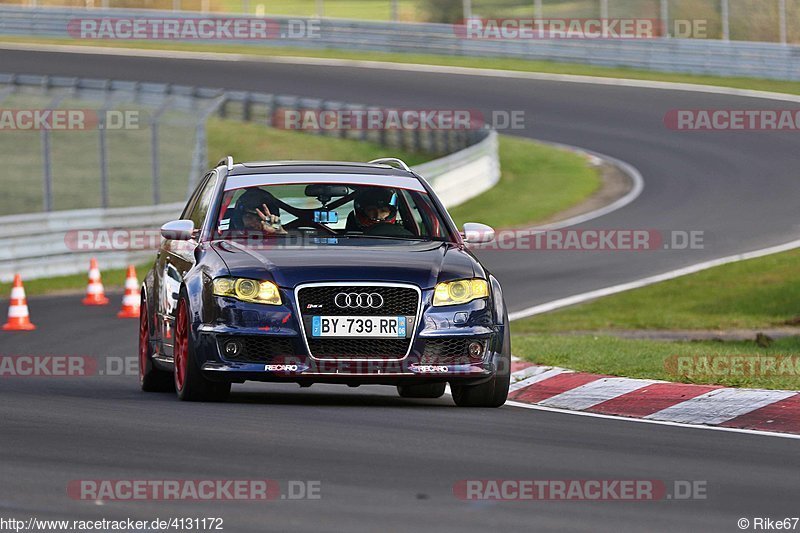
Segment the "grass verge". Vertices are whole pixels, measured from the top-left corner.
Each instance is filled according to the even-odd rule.
[[[705,271],[546,314],[517,321],[512,324],[515,355],[540,364],[560,366],[576,370],[629,377],[776,389],[800,390],[800,337],[789,337],[776,340],[765,349],[752,341],[712,341],[690,342],[623,339],[607,336],[615,330],[758,329],[798,324],[800,314],[800,272],[797,268],[800,250],[796,250],[718,267]],[[669,366],[670,359],[677,356],[791,356],[797,359],[766,374],[748,365],[738,368],[727,366],[721,371],[684,375]],[[569,331],[596,332],[598,334],[556,335],[552,333]]]
[[[578,64],[496,57],[454,57],[425,54],[415,54],[340,50],[336,49],[316,50],[288,47],[270,47],[258,48],[249,46],[218,44],[173,43],[145,41],[103,42],[90,42],[71,39],[49,39],[21,37],[1,37],[0,42],[33,43],[144,49],[229,53],[268,57],[308,57],[374,61],[509,70],[514,71],[577,75],[698,84],[794,94],[800,94],[800,82],[761,79],[742,77],[721,77],[662,72],[625,68],[603,67]]]
[[[519,227],[533,222],[545,220],[591,196],[602,185],[598,168],[588,165],[586,159],[573,153],[513,137],[501,136],[499,149],[502,175],[500,182],[487,192],[449,210],[451,215],[458,226],[470,221],[488,224],[496,228]]]
[[[796,267],[800,261],[800,249],[717,267],[705,271],[526,319],[515,321],[512,329],[516,333],[546,333],[582,330],[594,331],[636,329],[666,330],[673,329],[754,329],[780,326],[796,321],[800,313],[800,270]]]
[[[558,366],[587,372],[635,378],[658,379],[675,382],[715,384],[729,386],[774,389],[800,390],[800,337],[788,337],[777,340],[767,348],[760,347],[753,341],[721,342],[710,341],[696,342],[683,342],[623,339],[599,336],[516,335],[513,340],[514,353],[539,364]],[[717,369],[707,372],[702,370],[701,361],[714,361],[717,356],[724,364]],[[768,360],[776,361],[774,370],[764,371]],[[676,364],[679,357],[690,363],[686,367]],[[759,357],[758,362],[751,364],[746,358]],[[737,364],[733,358],[738,356],[744,357]]]

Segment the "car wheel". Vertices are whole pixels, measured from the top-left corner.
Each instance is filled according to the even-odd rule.
[[[444,395],[446,383],[428,383],[426,384],[404,385],[398,385],[397,388],[399,395],[404,398],[427,398],[429,399],[438,398]]]
[[[194,347],[190,337],[188,305],[185,298],[181,298],[178,302],[174,340],[174,382],[178,398],[183,401],[224,401],[230,395],[231,383],[220,383],[207,380],[203,375],[194,357]]]
[[[153,353],[152,344],[150,340],[150,324],[148,310],[146,301],[143,296],[141,302],[140,313],[139,336],[139,379],[141,389],[146,392],[169,392],[174,390],[174,383],[170,373],[156,368],[152,359]]]
[[[451,391],[455,404],[460,407],[486,407],[495,408],[504,405],[508,396],[510,384],[511,370],[510,337],[507,326],[504,338],[504,345],[499,367],[493,378],[486,382],[478,385],[451,385]]]

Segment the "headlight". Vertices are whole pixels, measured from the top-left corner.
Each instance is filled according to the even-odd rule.
[[[273,282],[239,278],[218,278],[213,281],[213,294],[219,296],[233,297],[243,301],[271,305],[281,305],[281,297],[277,286]]]
[[[482,279],[471,279],[440,283],[436,285],[433,300],[433,306],[443,306],[461,304],[469,302],[475,299],[488,297],[489,293],[488,282]]]

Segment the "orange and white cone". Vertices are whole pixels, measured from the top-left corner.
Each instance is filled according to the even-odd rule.
[[[138,318],[140,314],[140,291],[135,269],[134,265],[129,265],[125,283],[125,292],[123,298],[122,307],[116,316],[119,318]]]
[[[2,329],[8,331],[27,331],[36,329],[35,325],[31,323],[27,303],[26,296],[20,275],[16,274],[14,280],[12,289],[7,323],[3,325]]]
[[[96,306],[109,304],[109,302],[104,293],[104,288],[101,280],[101,276],[96,258],[92,258],[90,262],[89,278],[88,283],[86,296],[82,301],[83,305],[92,305]]]

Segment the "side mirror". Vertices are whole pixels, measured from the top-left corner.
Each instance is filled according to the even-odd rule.
[[[161,234],[163,238],[171,240],[186,241],[193,239],[194,223],[190,220],[183,219],[181,220],[175,220],[168,222],[161,227]]]
[[[478,223],[465,223],[463,227],[463,231],[462,235],[465,242],[473,244],[479,244],[491,242],[495,239],[495,233],[494,229],[487,225]]]

